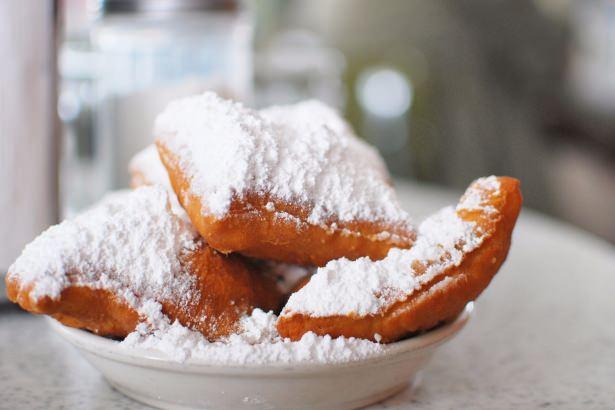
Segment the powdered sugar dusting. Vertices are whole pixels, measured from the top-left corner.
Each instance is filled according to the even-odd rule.
[[[456,266],[461,262],[463,255],[479,246],[483,240],[483,235],[473,222],[467,222],[458,217],[455,208],[448,207],[426,219],[420,226],[417,239],[410,250],[391,249],[385,259],[375,262],[366,257],[353,261],[342,259],[331,261],[325,267],[319,268],[304,287],[290,297],[281,316],[291,316],[296,313],[308,314],[314,317],[337,315],[353,315],[362,316],[379,313],[396,302],[404,299],[450,266]],[[477,180],[475,189],[470,189],[470,196],[478,195],[479,200],[471,199],[471,206],[478,207],[484,203],[485,190],[492,192],[497,191],[499,187],[497,179]],[[466,206],[463,199],[459,207]]]
[[[120,344],[128,349],[150,349],[158,351],[172,360],[183,362],[191,360],[213,364],[236,365],[263,364],[287,364],[307,362],[312,363],[341,363],[370,357],[382,353],[387,347],[367,340],[341,337],[333,339],[329,336],[318,336],[311,332],[307,333],[298,341],[294,342],[280,337],[275,326],[277,318],[272,312],[266,313],[259,309],[255,309],[252,314],[241,319],[241,331],[228,337],[225,341],[209,342],[199,333],[182,326],[177,322],[171,323],[162,321],[157,324],[158,328],[154,330],[145,326],[141,326]]]
[[[487,203],[488,195],[498,195],[500,186],[497,177],[493,176],[477,179],[475,184],[471,185],[465,193],[457,207],[458,210],[462,209],[471,211],[478,210],[485,212],[492,213],[496,211],[494,208]]]
[[[190,227],[171,212],[167,191],[160,187],[143,187],[136,190],[113,194],[104,199],[96,206],[71,220],[67,220],[46,230],[23,250],[22,254],[9,269],[9,276],[19,280],[21,286],[33,285],[29,296],[36,300],[44,296],[58,299],[63,289],[70,285],[78,285],[110,290],[122,298],[148,320],[155,320],[160,311],[160,300],[173,300],[179,303],[190,297],[193,278],[189,273],[183,271],[179,258],[182,253],[195,248],[197,239]]]
[[[172,191],[172,188],[167,171],[160,159],[156,146],[152,144],[137,153],[131,160],[129,164],[129,169],[135,186],[148,185],[160,185]]]
[[[129,166],[129,170],[131,174],[131,185],[135,187],[151,185],[157,185],[166,189],[169,193],[169,199],[171,206],[173,212],[187,223],[191,224],[188,216],[179,202],[173,189],[166,169],[160,159],[156,146],[152,144],[136,154],[131,160]]]
[[[251,193],[267,195],[278,200],[302,205],[310,210],[308,222],[314,224],[327,224],[330,220],[349,221],[381,221],[387,223],[408,225],[408,216],[400,207],[393,189],[388,183],[388,175],[381,159],[375,150],[357,138],[348,125],[335,111],[319,102],[311,101],[289,106],[278,106],[259,111],[249,109],[240,104],[221,99],[212,92],[172,102],[156,120],[155,132],[160,141],[180,159],[180,166],[192,181],[192,192],[203,199],[204,213],[222,217],[228,210],[233,199]]]

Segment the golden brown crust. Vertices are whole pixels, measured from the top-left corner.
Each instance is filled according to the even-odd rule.
[[[190,192],[190,181],[178,165],[178,158],[159,141],[156,142],[160,157],[167,170],[174,190],[193,224],[209,245],[223,253],[237,252],[249,256],[295,264],[322,266],[331,260],[343,257],[354,259],[367,255],[374,260],[383,259],[391,247],[409,248],[414,241],[415,233],[399,227],[360,221],[345,223],[337,221],[329,221],[328,227],[318,226],[307,223],[308,211],[300,206],[253,194],[247,195],[245,199],[233,201],[228,215],[221,219],[208,215],[203,215],[201,199]],[[274,204],[274,209],[266,207],[269,202]],[[382,235],[381,232],[389,232],[390,236]]]
[[[23,309],[36,314],[46,314],[53,317],[67,326],[87,329],[99,335],[118,337],[123,337],[134,330],[140,317],[135,310],[130,307],[113,293],[104,289],[97,289],[81,286],[72,286],[64,289],[57,300],[46,296],[36,300],[31,298],[30,291],[32,286],[22,288],[18,280],[10,280],[8,275],[6,279],[7,294],[10,300],[20,305]]]
[[[177,319],[182,325],[200,332],[209,340],[216,340],[236,331],[239,318],[244,314],[248,314],[257,307],[266,311],[279,309],[281,296],[274,282],[266,277],[239,256],[225,256],[204,245],[186,257],[184,264],[195,277],[195,290],[186,304],[180,304],[172,300],[158,300],[162,305],[162,310],[172,322]],[[134,330],[140,319],[138,313],[114,293],[108,290],[75,285],[65,288],[56,300],[46,296],[35,300],[31,296],[31,286],[22,287],[20,282],[13,276],[6,277],[7,292],[9,299],[31,313],[50,315],[67,326],[86,329],[101,335],[122,338]]]
[[[216,340],[237,331],[238,321],[242,315],[251,313],[254,308],[259,308],[265,311],[278,311],[282,300],[282,296],[273,280],[263,274],[239,255],[224,255],[205,245],[202,250],[191,254],[186,260],[186,264],[197,279],[196,288],[201,296],[188,306],[179,306],[175,301],[163,301],[163,312],[172,320],[177,319],[185,326],[201,332],[210,340]]]
[[[414,332],[431,328],[441,322],[456,316],[468,302],[476,299],[489,283],[506,258],[510,245],[512,232],[521,207],[522,201],[518,180],[506,177],[499,177],[500,187],[498,195],[489,195],[488,202],[496,211],[491,213],[478,210],[473,211],[465,210],[458,211],[458,215],[465,221],[474,221],[485,234],[484,240],[479,247],[464,255],[461,263],[443,271],[427,284],[404,300],[396,303],[380,314],[361,317],[343,316],[313,317],[302,314],[280,317],[276,326],[281,336],[296,340],[309,331],[322,335],[354,337],[375,340],[375,335],[379,334],[381,342],[394,342]],[[447,282],[441,282],[447,277]]]

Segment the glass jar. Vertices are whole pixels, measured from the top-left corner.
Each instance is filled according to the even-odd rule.
[[[234,1],[198,0],[109,0],[100,2],[96,17],[89,31],[90,52],[88,58],[92,79],[87,103],[91,126],[71,129],[73,142],[65,145],[69,151],[75,146],[88,149],[74,149],[75,155],[66,154],[63,171],[67,203],[64,209],[69,212],[85,207],[108,190],[126,187],[129,180],[127,167],[131,156],[155,140],[152,130],[155,117],[171,99],[210,90],[240,100],[250,100],[252,85],[252,24],[248,11]]]

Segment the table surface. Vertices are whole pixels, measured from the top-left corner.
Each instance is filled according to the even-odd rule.
[[[606,409],[615,406],[615,248],[591,235],[525,209],[519,220],[508,260],[489,288],[477,301],[475,315],[463,332],[439,351],[422,374],[422,379],[414,391],[407,390],[377,405],[372,409],[462,409],[525,408]],[[50,330],[42,318],[22,313],[10,305],[0,305],[0,408],[58,409],[62,408],[117,409],[141,409],[146,407],[123,396],[107,385],[101,375],[74,350]],[[398,190],[406,208],[419,218],[442,206],[457,201],[454,194],[434,188],[401,183]]]

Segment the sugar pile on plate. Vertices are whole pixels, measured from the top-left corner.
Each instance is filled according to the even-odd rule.
[[[161,315],[153,328],[147,324],[140,325],[120,343],[128,349],[153,349],[163,354],[170,359],[180,362],[195,360],[201,363],[232,365],[283,363],[287,364],[308,362],[313,363],[342,363],[371,357],[383,352],[387,347],[367,340],[341,337],[333,339],[329,336],[318,336],[311,332],[305,334],[300,340],[295,342],[280,337],[275,327],[277,317],[271,312],[266,313],[259,309],[255,309],[250,316],[242,317],[240,325],[241,331],[220,342],[209,342],[202,335],[183,326],[177,322],[171,323]]]

